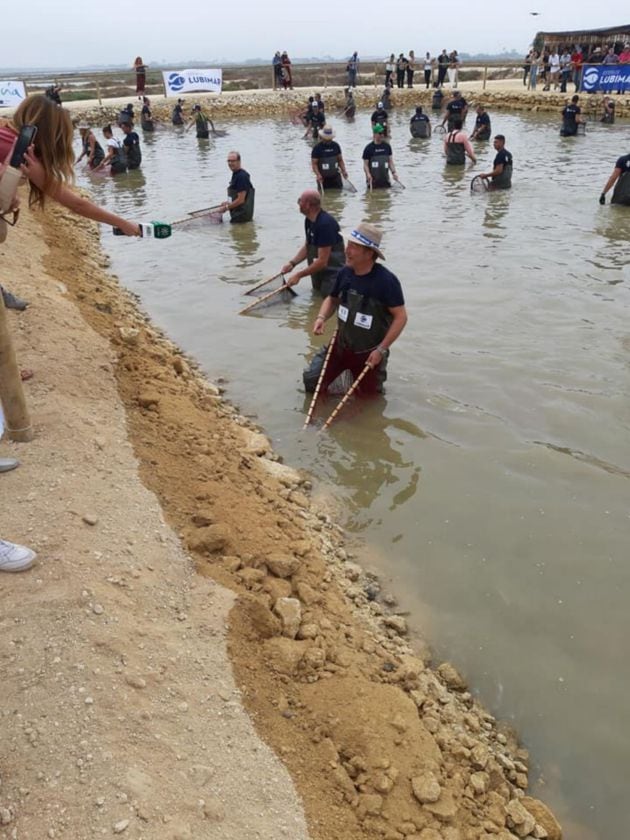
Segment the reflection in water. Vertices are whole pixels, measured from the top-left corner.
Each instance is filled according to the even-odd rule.
[[[611,205],[601,208],[595,229],[598,234],[606,240],[604,247],[598,248],[592,262],[595,267],[605,270],[611,270],[615,272],[615,276],[606,278],[607,283],[614,285],[630,278],[630,274],[623,275],[628,269],[628,249],[630,241],[630,209],[619,205]]]
[[[509,198],[510,190],[498,190],[486,193],[483,197],[487,199],[487,205],[485,210],[482,224],[485,229],[483,235],[486,237],[494,239],[504,239],[507,231],[503,222],[505,216],[509,208]]]
[[[229,224],[229,228],[232,240],[233,250],[237,257],[236,267],[241,268],[250,268],[261,263],[263,258],[250,259],[259,250],[259,242],[257,236],[255,221],[242,224]],[[268,288],[271,290],[272,286]]]

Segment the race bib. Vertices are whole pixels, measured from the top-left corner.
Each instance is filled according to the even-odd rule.
[[[359,327],[369,330],[372,326],[373,316],[366,314],[358,312],[355,316],[354,324]]]
[[[339,305],[338,310],[338,315],[339,319],[345,322],[347,321],[348,317],[348,308],[342,305]]]

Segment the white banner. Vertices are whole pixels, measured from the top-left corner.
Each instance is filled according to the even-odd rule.
[[[0,81],[0,107],[14,107],[19,105],[26,97],[25,85],[22,81],[6,80]]]
[[[164,83],[167,95],[175,96],[185,92],[200,91],[213,92],[220,93],[222,88],[222,69],[184,69],[186,70],[168,71],[163,71],[163,75]]]

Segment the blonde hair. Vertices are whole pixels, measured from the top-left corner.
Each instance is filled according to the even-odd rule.
[[[72,146],[73,136],[73,124],[69,113],[44,95],[36,94],[28,97],[20,104],[12,119],[13,127],[19,132],[24,125],[36,125],[38,130],[34,140],[35,154],[45,169],[45,177],[43,190],[30,183],[29,205],[44,207],[46,194],[50,193],[55,183],[74,183],[74,154]]]

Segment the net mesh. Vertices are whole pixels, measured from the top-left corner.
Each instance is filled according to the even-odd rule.
[[[473,178],[471,182],[471,193],[484,193],[488,191],[488,185],[487,180],[478,175]]]

